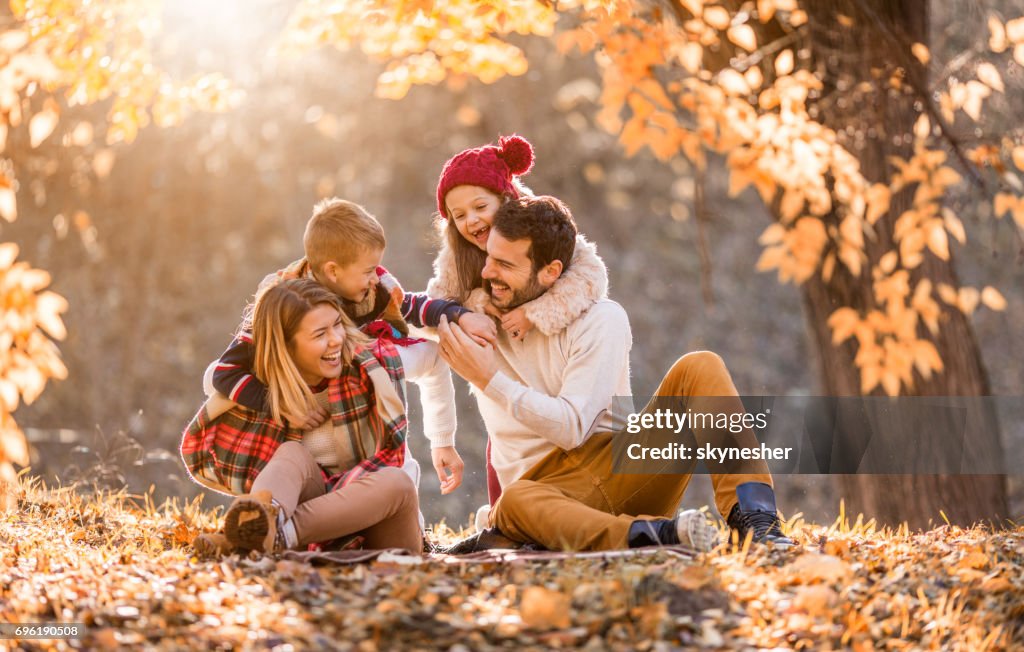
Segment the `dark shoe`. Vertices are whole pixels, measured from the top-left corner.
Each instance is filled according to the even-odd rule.
[[[736,490],[738,502],[729,513],[727,520],[729,527],[738,533],[741,544],[751,532],[754,543],[770,543],[777,547],[788,548],[796,545],[795,541],[783,534],[777,512],[774,492],[771,486],[757,482],[748,482],[738,486]]]
[[[628,534],[628,547],[633,548],[658,545],[686,545],[703,552],[710,550],[718,543],[718,530],[709,522],[704,514],[697,510],[681,510],[674,519],[638,519],[631,524]]]
[[[497,528],[487,528],[452,545],[438,550],[441,554],[459,555],[495,549],[512,549],[528,551],[536,551],[545,550],[540,545],[531,543],[525,544],[508,538]]]

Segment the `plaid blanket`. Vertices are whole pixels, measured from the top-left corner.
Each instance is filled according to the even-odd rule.
[[[336,428],[345,428],[361,458],[357,465],[327,480],[333,487],[343,487],[365,474],[386,466],[403,466],[408,423],[405,411],[404,372],[395,345],[386,340],[376,340],[368,347],[357,350],[351,363],[346,365],[340,377],[329,381],[328,392],[332,422]],[[302,432],[274,422],[269,415],[240,406],[218,394],[205,403],[184,431],[180,452],[189,474],[197,483],[219,492],[233,495],[248,493],[255,479],[281,443],[291,440],[302,441]],[[373,442],[372,451],[366,442]]]

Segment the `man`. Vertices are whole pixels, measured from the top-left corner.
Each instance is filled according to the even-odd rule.
[[[521,342],[500,331],[496,345],[479,345],[457,326],[443,321],[439,329],[442,356],[452,369],[472,384],[492,443],[492,461],[504,492],[490,514],[490,523],[514,541],[535,543],[557,550],[597,550],[683,543],[706,551],[716,543],[717,533],[701,513],[689,509],[669,518],[677,508],[691,476],[678,473],[646,474],[612,473],[612,435],[621,430],[621,415],[612,416],[613,397],[630,397],[629,356],[632,341],[628,317],[615,301],[598,300],[561,332],[553,335],[532,331]],[[508,311],[546,292],[567,268],[576,242],[576,228],[568,208],[556,198],[540,196],[510,200],[496,213],[487,245],[487,261],[483,272],[494,306]],[[741,537],[750,532],[755,540],[792,545],[779,528],[771,477],[763,460],[745,467],[748,472],[711,475],[718,508]],[[725,397],[731,412],[743,410],[723,361],[711,352],[687,353],[674,364],[657,391],[657,396]],[[693,428],[698,443],[721,436],[711,428]],[[740,437],[730,436],[748,448],[758,444],[749,428]]]

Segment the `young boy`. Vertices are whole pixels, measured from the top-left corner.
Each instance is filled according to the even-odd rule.
[[[322,200],[315,206],[304,235],[305,257],[264,279],[259,287],[290,278],[310,277],[341,297],[344,311],[362,331],[371,336],[390,338],[397,344],[407,379],[420,385],[424,419],[424,431],[431,444],[432,460],[444,494],[454,490],[461,482],[463,463],[454,446],[456,424],[454,394],[449,367],[439,357],[437,343],[407,337],[410,327],[437,327],[443,315],[482,341],[495,341],[496,327],[488,317],[471,312],[454,301],[431,299],[424,293],[406,293],[396,279],[380,265],[386,244],[382,227],[377,220],[358,204],[336,198]],[[238,333],[226,351],[207,371],[207,394],[212,388],[236,403],[257,411],[266,410],[267,387],[253,374],[254,352],[246,313]],[[284,414],[291,426],[306,430],[320,427],[329,417],[326,409],[318,408],[309,414]],[[418,486],[419,469],[412,455],[407,455],[407,470]]]

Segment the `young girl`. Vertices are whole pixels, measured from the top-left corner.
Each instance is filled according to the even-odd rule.
[[[201,535],[194,544],[201,553],[233,549],[279,551],[359,533],[368,548],[400,547],[419,552],[422,548],[417,491],[412,479],[403,470],[407,426],[401,361],[391,342],[364,337],[344,314],[337,296],[311,279],[293,279],[270,286],[257,297],[252,317],[252,336],[255,352],[255,374],[268,387],[270,415],[259,413],[215,396],[202,408],[184,434],[180,451],[192,478],[207,487],[238,496],[226,512],[224,535]],[[321,426],[301,432],[285,425],[282,414],[307,414],[318,405],[330,411],[330,419]]]
[[[476,312],[484,312],[500,319],[502,327],[512,339],[522,340],[533,327],[547,335],[559,333],[595,302],[607,296],[607,271],[594,246],[580,234],[568,269],[546,293],[531,301],[502,315],[492,307],[481,276],[486,258],[486,246],[495,213],[504,202],[532,192],[520,183],[519,177],[528,173],[534,162],[533,148],[525,138],[514,135],[499,139],[498,146],[488,145],[463,151],[449,160],[442,170],[437,189],[438,214],[435,222],[443,239],[442,248],[434,262],[434,276],[428,284],[427,292],[431,297],[451,299]],[[501,489],[490,463],[490,447],[488,443],[488,492],[491,505],[497,500]]]

